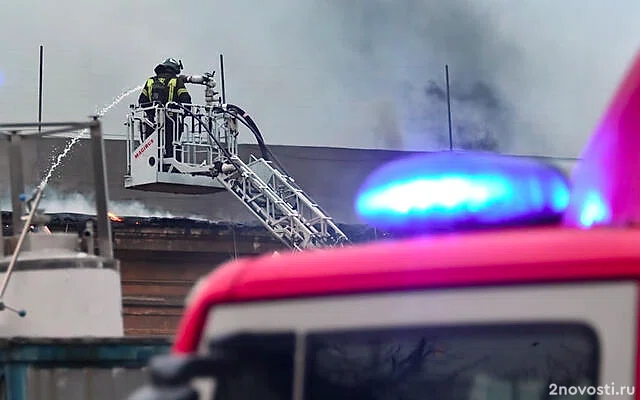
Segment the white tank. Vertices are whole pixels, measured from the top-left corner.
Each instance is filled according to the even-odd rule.
[[[57,233],[30,233],[26,237],[16,265],[10,278],[3,301],[6,306],[19,311],[14,312],[7,308],[0,312],[0,337],[37,337],[62,338],[95,336],[104,337],[120,337],[124,335],[123,329],[121,285],[118,260],[107,259],[79,251],[79,238],[77,234]],[[11,255],[0,258],[0,279],[4,279]],[[19,315],[20,311],[25,311],[24,317]],[[7,247],[13,247],[9,242]]]

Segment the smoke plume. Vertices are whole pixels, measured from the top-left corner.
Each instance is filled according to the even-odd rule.
[[[57,214],[66,213],[88,215],[96,215],[95,203],[95,199],[92,194],[70,193],[62,193],[47,187],[38,208],[43,209],[46,214]],[[133,200],[135,201],[109,201],[109,211],[121,217],[146,217],[169,218],[188,218],[198,220],[207,220],[206,217],[195,215],[177,215],[164,210],[150,208],[142,202]],[[5,196],[0,199],[0,206],[3,211],[11,211],[11,202],[9,196]]]
[[[604,13],[601,1],[499,0],[294,0],[210,2],[193,1],[187,7],[163,0],[113,0],[106,3],[92,0],[63,0],[52,2],[25,0],[3,4],[0,22],[0,46],[0,119],[21,121],[37,119],[38,45],[44,45],[43,117],[45,121],[80,120],[124,90],[143,83],[157,63],[170,56],[183,59],[186,73],[203,73],[218,65],[218,53],[224,53],[227,99],[247,110],[263,131],[267,143],[318,146],[399,148],[424,151],[448,146],[447,109],[442,97],[445,63],[450,67],[454,145],[464,147],[484,147],[513,152],[573,156],[579,152],[638,45],[640,2],[633,0],[609,2]],[[105,131],[109,136],[124,135],[123,118],[134,96],[104,116]],[[203,102],[202,88],[190,87],[194,101]],[[240,140],[253,141],[247,134]]]

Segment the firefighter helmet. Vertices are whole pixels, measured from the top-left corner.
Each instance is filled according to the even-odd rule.
[[[173,58],[168,58],[163,62],[155,67],[154,72],[157,74],[164,72],[170,72],[176,74],[176,75],[180,73],[183,67],[181,62]]]

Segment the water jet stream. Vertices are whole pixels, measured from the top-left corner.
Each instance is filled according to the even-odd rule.
[[[47,173],[35,190],[43,190],[46,186],[52,175],[77,142],[88,132],[88,128],[78,132],[67,144],[61,153],[57,157],[54,163],[50,167]],[[139,91],[143,88],[143,85],[139,85],[122,93],[118,96],[108,105],[97,112],[97,117],[102,117],[109,111],[127,97],[132,94]]]

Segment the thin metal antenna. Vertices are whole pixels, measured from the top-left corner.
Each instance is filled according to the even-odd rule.
[[[39,50],[39,76],[38,99],[38,123],[41,124],[42,122],[42,105],[43,83],[43,45],[40,45]],[[41,126],[38,126],[38,132],[41,132]]]
[[[448,122],[449,145],[450,152],[453,148],[452,123],[451,112],[450,91],[449,76],[449,70],[448,65],[445,65],[445,69],[446,91],[447,106]]]
[[[222,104],[226,104],[225,80],[224,69],[223,54],[219,54],[220,64],[220,72],[221,88]]]

